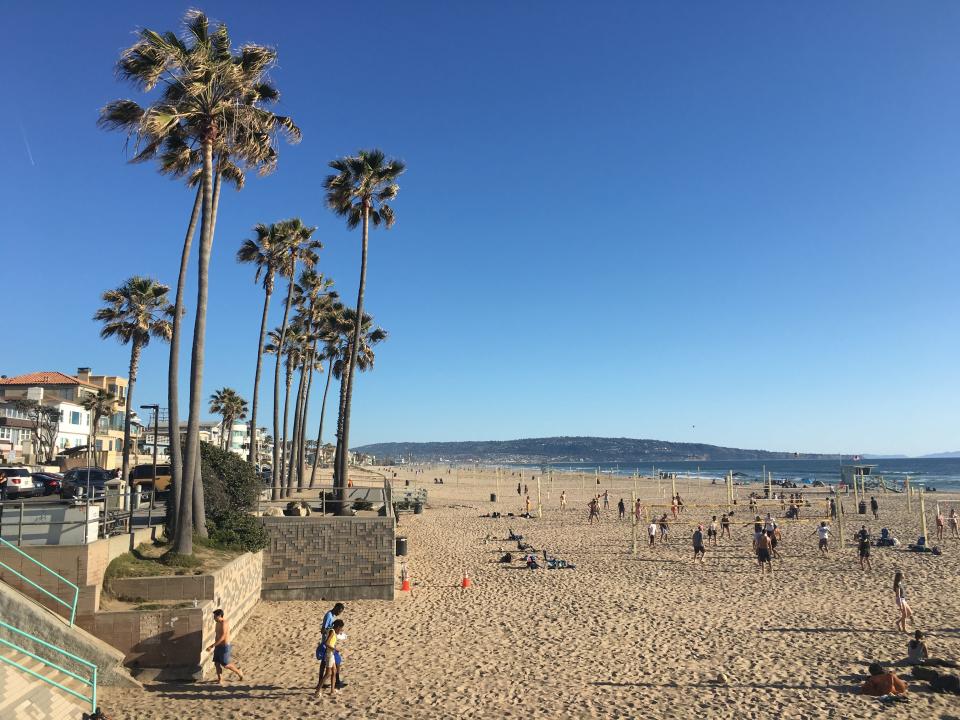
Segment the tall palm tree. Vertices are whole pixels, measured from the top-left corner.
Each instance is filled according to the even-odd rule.
[[[337,214],[346,218],[347,227],[351,229],[361,226],[361,261],[353,344],[346,372],[346,402],[342,415],[342,428],[337,440],[341,450],[340,464],[337,481],[341,489],[346,487],[348,479],[349,435],[353,376],[356,368],[358,349],[361,343],[361,320],[364,316],[364,298],[367,264],[369,225],[391,227],[395,219],[390,203],[400,190],[396,180],[405,170],[404,162],[394,159],[388,160],[382,151],[375,149],[331,161],[329,165],[336,173],[327,176],[325,183],[327,206]]]
[[[209,266],[217,208],[216,203],[214,157],[228,157],[245,167],[267,172],[276,164],[276,139],[279,134],[296,143],[301,133],[290,118],[274,114],[266,106],[279,100],[279,93],[265,78],[277,57],[272,49],[251,44],[243,46],[234,54],[226,27],[220,24],[212,32],[205,14],[191,9],[184,17],[184,40],[172,32],[160,33],[147,29],[139,30],[137,43],[123,52],[117,66],[118,74],[146,93],[161,85],[159,97],[146,109],[130,99],[111,102],[101,110],[100,125],[108,129],[123,129],[136,138],[136,163],[159,156],[172,142],[200,150],[200,235],[198,285],[191,364],[190,399],[184,466],[173,553],[192,554],[192,530],[203,528],[202,489],[194,481],[194,466],[199,454],[199,427],[201,410]]]
[[[299,218],[281,221],[282,228],[281,232],[287,237],[283,254],[276,272],[287,279],[288,287],[283,317],[276,346],[281,349],[285,347],[287,330],[294,289],[297,266],[300,262],[307,268],[313,268],[318,260],[317,251],[323,246],[311,237],[317,228],[305,226]],[[277,473],[281,466],[281,448],[278,443],[280,439],[280,376],[281,352],[277,353],[274,377],[273,430],[274,438],[272,468],[273,484],[271,494],[273,500],[280,499],[280,493],[282,474]],[[285,443],[285,436],[281,442]]]
[[[107,304],[94,313],[94,320],[103,323],[100,334],[103,339],[115,337],[122,343],[131,345],[131,349],[124,421],[124,435],[122,453],[122,476],[125,486],[129,481],[130,431],[133,399],[141,353],[153,337],[168,341],[171,333],[170,317],[174,311],[168,300],[169,287],[149,278],[134,275],[118,288],[104,292],[101,299]]]
[[[264,300],[259,334],[254,388],[250,420],[251,434],[251,444],[248,460],[252,463],[258,462],[256,446],[256,425],[259,402],[259,386],[262,370],[263,351],[267,329],[267,321],[270,302],[274,291],[276,274],[284,259],[290,237],[286,227],[281,223],[273,223],[268,226],[261,223],[254,227],[255,239],[245,239],[237,253],[237,262],[254,264],[255,270],[254,282],[258,282],[263,277]]]
[[[93,455],[94,461],[98,466],[101,462],[96,455],[96,444],[100,422],[103,417],[112,415],[117,401],[115,394],[107,390],[100,389],[94,394],[88,394],[81,400],[81,404],[91,415],[92,420],[89,446]]]
[[[352,357],[356,369],[364,371],[373,367],[374,357],[372,347],[387,338],[387,332],[381,328],[373,328],[373,317],[364,313],[361,328],[359,350],[355,350],[355,328],[359,317],[354,309],[344,307],[338,316],[338,323],[335,327],[338,337],[335,343],[335,359],[332,364],[332,371],[340,382],[340,397],[337,434],[339,439],[343,437],[343,424],[349,410],[349,400],[351,391],[349,369]],[[347,512],[343,494],[347,484],[340,485],[346,474],[342,468],[349,465],[349,446],[345,444],[338,444],[335,456],[335,483],[340,489],[339,513]]]
[[[232,430],[236,420],[241,420],[246,417],[247,409],[247,402],[232,388],[225,387],[218,390],[210,396],[210,412],[222,415],[221,430],[221,449],[229,450],[230,441]]]

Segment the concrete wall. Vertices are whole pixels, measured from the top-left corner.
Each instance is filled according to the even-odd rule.
[[[80,587],[77,616],[93,614],[99,607],[100,595],[104,574],[109,563],[118,556],[130,550],[131,536],[125,534],[102,539],[86,545],[28,546],[21,549],[26,553]],[[72,600],[73,590],[55,577],[10,548],[0,546],[0,560],[56,596],[68,601]],[[64,616],[69,616],[69,610],[29,585],[12,573],[0,566],[0,581],[4,582],[46,607]],[[136,529],[133,539],[134,546],[150,541],[158,534],[162,533],[162,527]]]
[[[197,607],[144,611],[100,612],[81,621],[91,632],[122,652],[125,664],[135,669],[158,668],[163,672],[149,674],[159,679],[182,679],[199,678],[212,664],[212,653],[204,650],[214,641],[215,627],[211,612],[218,607],[224,609],[233,633],[239,632],[260,600],[263,557],[262,553],[245,553],[209,575],[118,579],[111,583],[111,591],[124,597],[155,601],[162,600],[197,601]]]
[[[140,686],[122,666],[123,654],[80,628],[69,626],[62,620],[0,582],[0,618],[11,625],[97,665],[100,681],[104,685]],[[62,657],[45,648],[0,627],[0,636],[18,644],[39,655],[71,669],[70,661],[64,662]],[[85,675],[82,671],[76,670],[78,674]]]
[[[329,599],[334,600],[375,599],[394,599],[395,526],[393,517],[263,517],[262,520],[271,540],[264,551],[262,599],[267,600]]]

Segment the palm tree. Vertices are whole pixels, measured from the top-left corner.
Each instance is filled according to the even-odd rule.
[[[335,470],[339,487],[344,489],[347,484],[349,445],[350,415],[353,379],[361,337],[368,248],[369,225],[391,227],[395,219],[392,208],[388,203],[395,198],[399,190],[396,180],[405,170],[404,162],[393,159],[388,160],[382,151],[374,149],[331,161],[328,165],[337,172],[328,176],[325,182],[327,206],[337,214],[346,218],[347,227],[351,229],[361,226],[361,263],[353,342],[346,372],[346,402],[343,412],[341,432],[338,436],[338,445],[341,449],[339,473]]]
[[[299,218],[282,221],[282,233],[287,237],[282,257],[276,272],[286,278],[288,283],[288,288],[283,318],[276,344],[277,348],[284,348],[286,344],[286,336],[293,295],[297,265],[301,263],[308,268],[314,267],[318,260],[317,251],[323,246],[311,237],[317,228],[305,226]],[[280,440],[280,368],[282,352],[278,352],[274,374],[273,432],[275,440]],[[280,484],[282,476],[278,473],[281,463],[280,445],[274,441],[272,465],[273,484],[271,495],[273,500],[280,499]],[[286,440],[285,433],[282,443]]]
[[[220,178],[220,161],[228,157],[244,167],[269,172],[276,163],[276,139],[279,134],[296,143],[301,133],[291,119],[276,115],[265,107],[279,100],[279,93],[265,78],[277,58],[273,49],[250,44],[233,53],[227,28],[221,24],[211,32],[208,19],[200,11],[190,10],[184,17],[185,39],[181,40],[175,33],[141,29],[137,42],[122,53],[117,69],[119,75],[147,93],[162,83],[161,95],[146,109],[129,99],[109,103],[101,112],[100,125],[108,129],[123,129],[136,138],[137,153],[132,160],[138,163],[161,155],[175,145],[200,151],[200,239],[197,300],[191,366],[189,416],[181,494],[173,553],[192,554],[192,530],[204,530],[202,486],[194,482],[194,466],[198,458],[210,254],[217,211],[215,177]],[[171,414],[171,427],[178,435],[178,419]],[[178,437],[171,444],[172,452],[179,452]],[[215,172],[213,157],[218,157],[218,166]]]
[[[96,446],[99,424],[102,418],[113,414],[117,398],[111,391],[100,389],[94,394],[88,394],[81,400],[81,404],[91,415],[92,419],[89,446],[93,454],[94,462],[99,465],[100,461],[96,454]]]
[[[169,341],[171,333],[170,317],[174,311],[168,300],[169,287],[143,276],[133,276],[118,288],[104,292],[102,298],[106,305],[95,312],[94,320],[104,323],[100,333],[102,338],[116,337],[122,344],[131,344],[131,350],[124,422],[124,435],[122,453],[122,477],[126,486],[129,479],[130,431],[134,392],[142,349],[149,344],[151,337]]]
[[[259,386],[262,369],[263,350],[267,329],[267,321],[270,301],[275,288],[275,277],[286,253],[286,248],[290,238],[286,227],[280,223],[273,223],[268,226],[261,223],[254,227],[255,239],[245,239],[237,253],[237,261],[243,263],[252,263],[255,268],[254,282],[258,282],[263,275],[264,301],[259,336],[252,406],[250,419],[251,435],[251,445],[248,458],[251,463],[258,462],[256,447],[256,425],[259,402]]]
[[[331,301],[324,306],[318,324],[319,339],[323,342],[323,348],[318,359],[326,362],[327,370],[327,376],[322,399],[319,425],[316,444],[317,451],[311,472],[309,488],[313,488],[315,483],[317,468],[321,461],[323,444],[322,440],[326,405],[333,372],[333,363],[338,357],[337,353],[338,325],[342,322],[340,317],[344,306],[338,302],[334,302],[331,297]]]
[[[372,368],[375,360],[372,347],[387,338],[387,332],[381,328],[373,328],[373,317],[364,313],[362,322],[359,350],[355,351],[355,332],[358,316],[355,310],[350,308],[343,308],[339,314],[337,324],[334,328],[338,335],[335,345],[335,359],[332,365],[332,371],[340,382],[340,402],[338,416],[338,438],[343,438],[343,425],[349,410],[349,400],[351,391],[349,369],[352,357],[356,368],[362,371]],[[343,467],[349,465],[349,446],[341,443],[337,447],[335,458],[335,483],[340,489],[339,512],[346,512],[343,492],[347,485],[340,479],[346,477]]]
[[[232,430],[236,420],[241,420],[246,417],[247,409],[247,403],[234,389],[225,387],[218,390],[210,396],[210,412],[222,415],[221,430],[221,446],[223,450],[229,450],[230,441]]]

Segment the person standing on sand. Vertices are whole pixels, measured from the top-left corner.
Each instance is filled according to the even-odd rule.
[[[625,506],[624,499],[620,498],[618,505],[618,510],[619,520],[622,521],[625,519],[626,508]]]
[[[671,512],[674,520],[678,519],[678,511],[677,498],[672,495],[671,506]]]
[[[609,495],[608,490],[604,490],[603,495],[603,508],[606,512],[609,508]]]
[[[879,518],[879,504],[875,497],[871,495],[870,504],[871,511],[877,521]]]
[[[949,520],[951,531],[952,537],[960,537],[960,529],[957,528],[960,527],[960,518],[958,518],[957,512],[956,508],[952,508],[950,513]]]
[[[725,536],[729,539],[732,539],[731,531],[730,529],[731,523],[730,516],[732,515],[732,511],[727,514],[723,514],[721,517],[721,531],[720,536],[721,538]]]
[[[771,539],[766,533],[760,532],[756,544],[756,553],[760,569],[761,577],[764,575],[764,567],[766,567],[771,576],[773,572],[771,556],[772,546]]]
[[[668,522],[667,513],[663,513],[659,521],[660,539],[661,543],[665,542],[667,538],[668,534]]]
[[[342,660],[341,655],[336,647],[344,626],[344,621],[338,618],[327,632],[323,642],[324,650],[319,680],[315,693],[315,697],[319,695],[326,681],[329,682],[331,696],[338,690],[336,679]]]
[[[649,546],[654,548],[655,544],[655,539],[657,531],[657,523],[652,520],[649,525],[647,529],[649,538]]]
[[[316,654],[317,658],[321,662],[320,675],[318,682],[318,686],[322,684],[323,679],[326,667],[325,660],[326,647],[324,641],[328,632],[332,629],[336,621],[346,608],[343,603],[338,602],[323,617],[321,633],[321,640],[317,648]],[[337,663],[337,667],[335,680],[336,688],[341,689],[347,685],[342,681],[340,675],[340,663]]]
[[[907,632],[906,627],[907,620],[914,624],[911,608],[909,607],[906,597],[905,585],[903,581],[903,573],[898,570],[895,574],[893,582],[893,588],[895,595],[895,600],[900,614],[896,624],[899,629],[903,632]]]
[[[936,530],[937,540],[942,541],[943,539],[944,523],[944,519],[941,511],[938,506],[936,518]]]
[[[870,535],[865,526],[862,526],[856,537],[858,542],[858,554],[861,570],[872,570],[870,562]],[[866,563],[866,569],[864,566]]]
[[[560,501],[560,508],[563,512],[566,508],[566,497],[565,490],[561,490]]]
[[[822,521],[819,527],[813,533],[819,535],[819,540],[818,544],[819,552],[825,557],[828,553],[828,542],[830,534],[830,529],[827,525],[826,521]]]
[[[205,649],[214,651],[213,657],[216,669],[218,684],[222,684],[223,669],[229,670],[237,676],[239,680],[243,681],[244,677],[240,670],[232,663],[232,647],[230,643],[230,633],[229,624],[224,615],[224,611],[218,608],[212,612],[215,623],[215,643]]]
[[[589,511],[588,522],[592,525],[595,519],[599,523],[600,518],[599,513],[599,504],[597,498],[592,498],[588,505]]]
[[[640,499],[637,498],[633,509],[635,521],[639,523],[641,518],[643,514],[643,507]]]
[[[517,490],[518,496],[522,496],[521,488],[521,484],[519,481],[517,485]]]
[[[530,515],[531,507],[531,503],[530,496],[526,494],[525,499],[525,514],[529,516]]]
[[[694,563],[699,559],[702,565],[704,563],[705,551],[703,532],[703,526],[699,523],[692,536],[694,556]]]
[[[678,514],[682,514],[684,510],[684,504],[678,492],[676,496],[677,510]]]
[[[708,526],[707,532],[708,540],[712,546],[717,546],[717,517],[715,514]]]

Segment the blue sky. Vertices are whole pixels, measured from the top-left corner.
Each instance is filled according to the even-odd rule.
[[[304,142],[283,149],[276,174],[251,180],[240,194],[224,190],[213,255],[205,393],[230,385],[250,399],[262,294],[233,253],[254,224],[298,215],[320,229],[322,268],[347,298],[355,298],[360,239],[323,207],[322,181],[329,159],[374,145],[407,161],[394,229],[372,235],[367,305],[391,336],[356,389],[352,444],[396,440],[500,439],[564,434],[644,437],[796,451],[924,453],[958,448],[958,251],[960,167],[960,6],[950,3],[543,2],[285,3],[207,2],[201,9],[230,26],[234,41],[272,44],[280,53],[273,79],[283,94],[281,109],[302,125]],[[114,98],[140,96],[113,76],[113,65],[137,26],[174,30],[188,5],[166,2],[59,3],[5,4],[0,13],[8,37],[0,48],[8,73],[0,180],[5,270],[3,374],[91,365],[98,372],[125,372],[127,349],[99,339],[92,317],[100,292],[139,272],[173,284],[192,196],[180,185],[125,161],[123,136],[96,129],[97,109]],[[164,402],[166,347],[156,344],[144,353],[137,402]],[[320,421],[317,397],[310,424]]]

